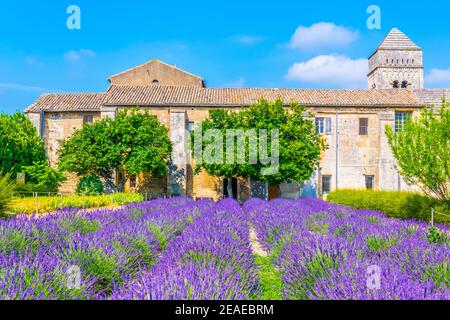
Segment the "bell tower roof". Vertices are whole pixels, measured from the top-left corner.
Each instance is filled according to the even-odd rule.
[[[421,48],[415,44],[412,40],[397,28],[393,28],[384,39],[380,45],[377,50],[421,50]]]

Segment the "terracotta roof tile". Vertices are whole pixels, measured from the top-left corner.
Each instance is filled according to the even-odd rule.
[[[415,95],[409,90],[329,90],[307,89],[274,89],[252,88],[211,88],[150,86],[146,87],[126,86],[112,86],[108,91],[105,101],[105,105],[143,105],[164,106],[168,105],[181,106],[244,106],[253,104],[263,97],[268,100],[273,100],[280,98],[286,102],[294,101],[306,106],[379,106],[414,106],[420,104]]]
[[[61,111],[100,111],[102,105],[111,106],[189,106],[222,107],[247,106],[257,102],[261,98],[273,101],[279,97],[285,102],[295,102],[307,106],[372,107],[420,106],[425,103],[421,102],[421,96],[412,91],[401,89],[379,90],[330,90],[308,89],[221,88],[180,87],[162,86],[111,86],[106,93],[47,94],[43,95],[34,103],[27,108],[24,112]]]
[[[41,96],[38,100],[27,108],[24,112],[32,112],[55,111],[99,111],[104,101],[106,94],[104,93],[71,93],[67,94],[45,94]]]

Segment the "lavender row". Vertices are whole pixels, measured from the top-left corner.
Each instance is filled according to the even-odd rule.
[[[436,244],[428,240],[428,224],[420,222],[391,219],[378,212],[352,209],[318,200],[302,200],[296,201],[278,200],[268,203],[257,200],[251,200],[245,204],[244,208],[251,217],[252,223],[262,242],[271,253],[273,262],[281,272],[283,283],[283,295],[285,299],[333,299],[338,300],[359,299],[405,300],[439,299],[450,299],[450,244],[446,241]],[[448,226],[439,226],[443,233],[450,233]]]
[[[167,200],[158,200],[145,203],[129,205],[117,210],[101,210],[80,213],[72,209],[65,209],[55,214],[42,217],[20,217],[0,221],[0,299],[94,299],[107,297],[113,289],[119,287],[150,268],[160,253],[165,249],[172,239],[181,233],[183,229],[214,204],[209,201],[194,202],[184,198],[178,198]],[[80,273],[77,279],[77,269]]]
[[[136,280],[120,289],[112,293],[112,299],[122,299],[179,300],[199,300],[250,299],[260,296],[260,290],[249,239],[248,216],[244,213],[237,202],[230,200],[222,200],[213,208],[203,215],[193,224],[186,228],[182,234],[171,242],[158,261],[149,272],[145,273]]]

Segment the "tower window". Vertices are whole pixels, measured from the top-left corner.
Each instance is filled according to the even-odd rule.
[[[159,80],[155,79],[152,81],[153,86],[154,85],[159,85]]]
[[[393,88],[399,88],[399,81],[394,81],[393,84]]]
[[[408,82],[407,81],[403,81],[401,85],[401,88],[408,88]]]

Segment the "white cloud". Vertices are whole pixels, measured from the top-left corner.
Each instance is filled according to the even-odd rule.
[[[261,36],[245,35],[238,35],[236,36],[231,37],[231,38],[233,41],[243,45],[254,45],[263,41],[264,39],[265,38]]]
[[[246,81],[244,77],[240,77],[240,78],[229,82],[224,85],[225,88],[243,88],[245,85],[245,81]]]
[[[90,58],[95,56],[96,54],[93,50],[87,49],[82,49],[78,50],[73,50],[69,51],[64,54],[64,57],[67,61],[74,62],[78,61],[85,57]]]
[[[367,80],[368,64],[367,59],[358,59],[354,60],[344,55],[319,55],[307,61],[293,64],[288,71],[286,78],[288,80],[296,81],[304,83],[320,85],[321,87],[333,85],[342,88],[363,88],[367,87]]]
[[[435,68],[430,71],[430,72],[426,77],[425,81],[427,82],[425,83],[433,84],[434,86],[445,87],[450,87],[450,68],[448,69],[439,69]]]
[[[312,25],[309,27],[299,26],[292,37],[290,43],[289,47],[304,50],[311,50],[330,49],[339,48],[347,46],[353,42],[358,38],[358,32],[342,26],[339,26],[333,23],[321,22]]]

